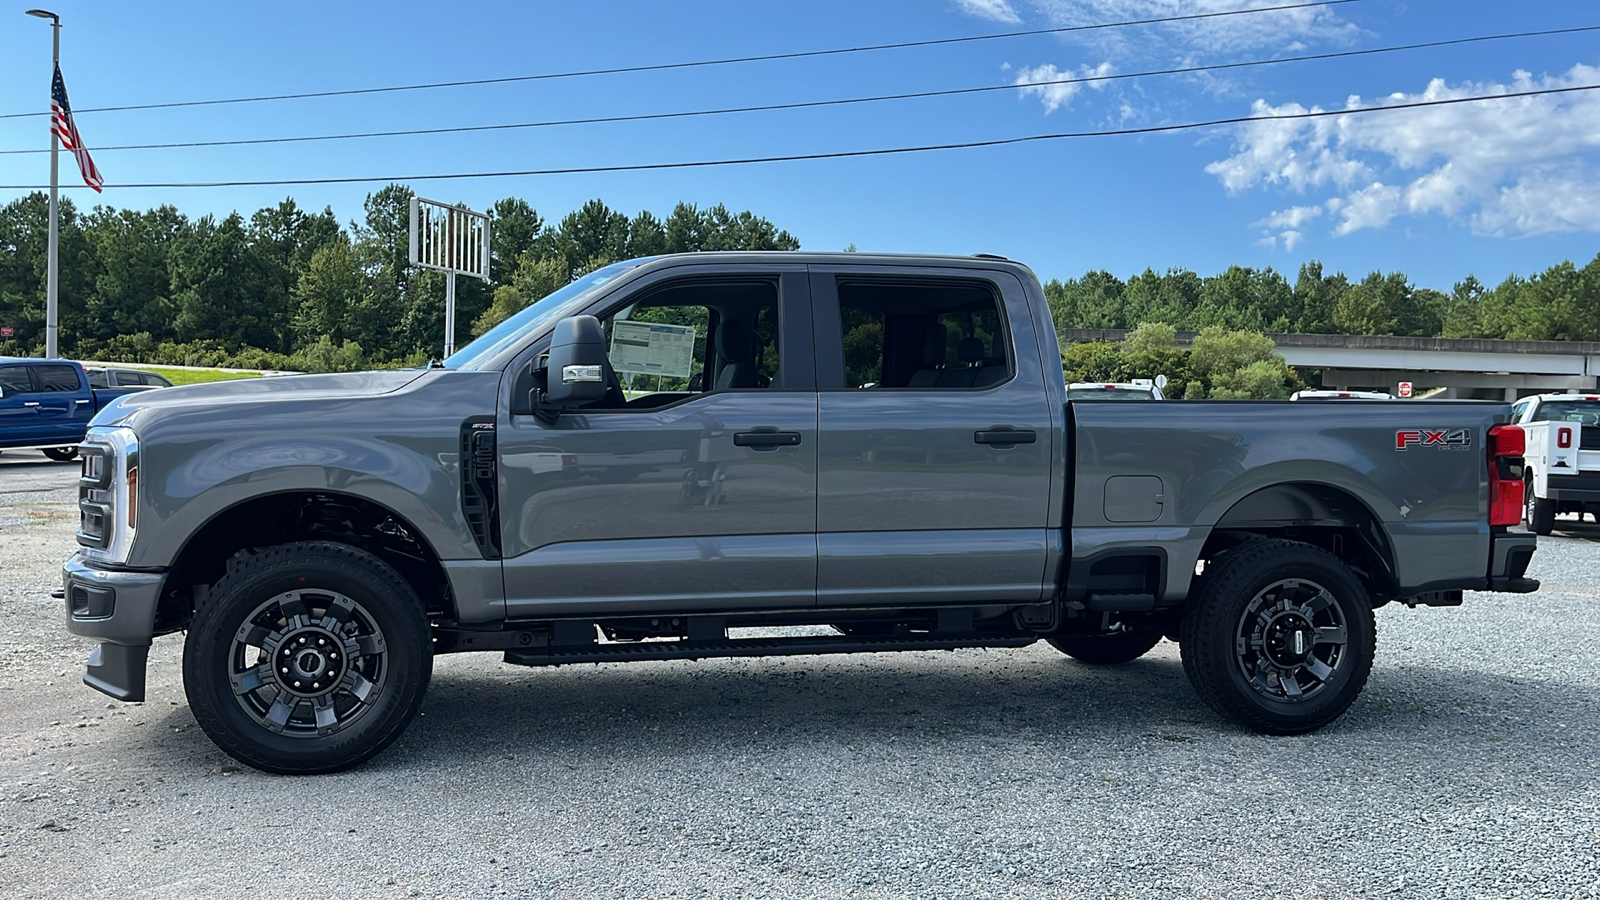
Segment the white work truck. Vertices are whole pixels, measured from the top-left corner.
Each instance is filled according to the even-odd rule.
[[[1590,513],[1600,520],[1600,394],[1554,393],[1523,398],[1513,406],[1513,423],[1521,425],[1526,437],[1524,521],[1529,530],[1541,535],[1551,533],[1557,513]]]

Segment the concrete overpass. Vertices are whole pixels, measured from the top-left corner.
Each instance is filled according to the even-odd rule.
[[[1335,389],[1364,389],[1394,392],[1401,381],[1411,381],[1418,392],[1431,388],[1446,388],[1440,397],[1512,400],[1529,394],[1557,390],[1593,391],[1600,387],[1600,342],[1530,341],[1268,333],[1289,365],[1321,370],[1323,387]],[[1118,341],[1128,333],[1128,329],[1068,329],[1060,333],[1062,342]],[[1178,331],[1178,346],[1188,348],[1197,332]]]

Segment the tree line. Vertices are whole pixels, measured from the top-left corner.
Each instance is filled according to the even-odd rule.
[[[1133,328],[1144,322],[1160,322],[1185,330],[1216,328],[1259,332],[1600,341],[1600,255],[1581,268],[1568,260],[1528,278],[1512,275],[1491,289],[1470,274],[1454,285],[1450,293],[1414,285],[1402,272],[1372,272],[1356,282],[1342,273],[1329,274],[1315,261],[1302,265],[1293,283],[1272,268],[1257,269],[1234,266],[1211,278],[1187,270],[1175,268],[1159,274],[1149,269],[1124,281],[1101,269],[1076,279],[1049,281],[1044,287],[1057,328]]]
[[[394,183],[367,196],[361,219],[342,224],[330,209],[308,212],[289,199],[251,214],[190,218],[169,205],[143,211],[98,206],[84,213],[64,198],[60,217],[60,342],[63,355],[121,361],[323,371],[421,362],[442,352],[444,276],[408,264],[408,188]],[[1469,274],[1448,293],[1414,285],[1403,273],[1374,271],[1357,281],[1308,261],[1292,281],[1271,268],[1232,267],[1210,278],[1185,269],[1147,270],[1124,281],[1102,269],[1044,286],[1057,329],[1136,326],[1146,323],[1220,332],[1290,332],[1600,341],[1600,257],[1583,266],[1564,261],[1530,277],[1511,276],[1491,289]],[[647,211],[630,216],[595,199],[551,225],[525,200],[509,196],[491,206],[491,280],[458,279],[458,332],[473,336],[587,271],[620,259],[681,251],[799,249],[797,238],[754,213],[680,203],[664,218]],[[0,323],[14,332],[0,338],[0,355],[36,355],[44,344],[47,198],[35,192],[0,207]],[[1204,395],[1242,390],[1202,374],[1196,379]]]
[[[99,206],[81,213],[68,198],[61,201],[59,224],[59,346],[63,356],[133,362],[323,371],[422,363],[442,353],[445,277],[409,265],[409,188],[394,183],[367,196],[362,219],[342,225],[331,209],[310,213],[289,199],[249,215],[187,217],[170,205],[144,211]],[[796,250],[800,241],[754,213],[680,203],[663,218],[646,211],[630,216],[595,199],[551,225],[526,201],[512,196],[492,204],[490,281],[457,278],[458,333],[476,334],[588,271],[617,260],[664,253],[710,250]],[[48,204],[44,193],[32,193],[0,207],[0,323],[14,332],[0,339],[0,355],[36,355],[44,345]]]

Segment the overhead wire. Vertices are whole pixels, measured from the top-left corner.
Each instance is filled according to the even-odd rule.
[[[1202,73],[1281,64],[1331,60],[1506,40],[1565,35],[1600,31],[1600,24],[1546,30],[1485,35],[1383,47],[1125,73],[1079,76],[1054,80],[762,105],[513,123],[281,137],[105,146],[94,148],[95,152],[222,147],[483,132],[610,123],[621,123],[840,106],[893,101],[966,95],[1002,91],[1022,91],[1053,86],[1088,84],[1151,77]],[[0,155],[49,153],[49,148],[0,150]]]
[[[1128,27],[1202,20],[1263,13],[1344,5],[1365,0],[1314,0],[1310,2],[1091,24],[839,48],[713,59],[465,80],[258,96],[82,108],[74,110],[75,114],[204,106],[375,94],[470,86],[553,80],[606,75],[663,71],[896,50]],[[0,119],[48,116],[48,111],[0,113]]]
[[[196,182],[105,184],[105,189],[165,189],[377,183],[585,174],[699,168],[869,157],[994,147],[1057,140],[1168,133],[1241,124],[1340,117],[1600,90],[1599,84],[1401,103],[1378,106],[1234,117],[1204,121],[1097,131],[1055,133],[926,145],[758,157],[481,172],[404,175]],[[44,190],[44,185],[0,185],[0,190]]]

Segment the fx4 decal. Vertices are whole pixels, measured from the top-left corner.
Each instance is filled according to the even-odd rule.
[[[1404,451],[1414,446],[1447,450],[1463,450],[1471,448],[1472,442],[1470,429],[1456,429],[1434,430],[1397,430],[1395,437],[1395,450]]]

